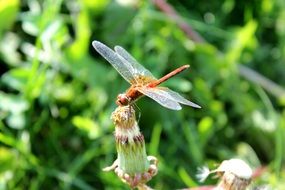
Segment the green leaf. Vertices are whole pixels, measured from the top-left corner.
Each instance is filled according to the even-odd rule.
[[[14,22],[16,18],[19,8],[19,0],[0,0],[0,35],[2,31],[6,29],[9,29]]]
[[[22,97],[9,94],[6,94],[2,92],[0,92],[0,109],[11,113],[13,114],[17,114],[25,112],[27,109],[28,111],[29,106],[28,102],[24,99]]]
[[[198,126],[199,136],[200,134],[200,139],[202,146],[205,146],[208,141],[208,140],[212,135],[214,131],[213,128],[213,123],[214,123],[212,118],[207,116],[203,118],[202,119],[199,123]]]
[[[228,48],[228,52],[226,54],[226,59],[228,63],[233,64],[237,62],[240,58],[243,51],[246,47],[255,46],[256,44],[255,37],[255,33],[257,29],[258,25],[258,23],[254,20],[250,20],[245,26],[240,29],[238,29],[235,33],[233,37],[234,37],[230,44]]]
[[[26,122],[26,118],[24,114],[24,112],[28,110],[29,106],[28,102],[24,99],[22,97],[8,94],[2,93],[0,91],[0,110],[7,112],[7,123],[9,127],[16,129],[21,129],[25,126]]]
[[[2,76],[1,80],[8,86],[14,89],[19,91],[23,91],[23,90],[26,85],[27,84],[30,73],[30,70],[27,68],[15,68],[10,70]]]
[[[73,125],[83,132],[87,133],[87,134],[90,139],[94,139],[98,138],[101,134],[102,132],[100,127],[99,126],[99,125],[89,118],[78,116],[74,116],[72,120]]]

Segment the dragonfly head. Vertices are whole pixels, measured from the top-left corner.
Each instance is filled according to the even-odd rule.
[[[117,97],[116,104],[120,106],[124,106],[129,104],[130,102],[130,98],[125,94],[119,94]]]

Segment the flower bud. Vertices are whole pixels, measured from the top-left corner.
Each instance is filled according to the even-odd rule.
[[[250,184],[252,176],[252,170],[243,160],[237,159],[229,159],[231,160],[226,160],[222,162],[218,168],[214,170],[210,170],[206,167],[200,168],[198,173],[197,176],[198,177],[200,182],[203,182],[210,174],[215,173],[219,176],[221,177],[221,181],[215,189],[216,190],[245,190],[248,185]]]
[[[104,168],[104,172],[105,171],[115,170],[115,173],[120,177],[122,181],[129,184],[132,188],[144,184],[152,178],[157,172],[157,159],[152,156],[147,156],[145,146],[144,136],[140,131],[136,119],[135,112],[132,106],[119,106],[112,114],[111,118],[115,125],[115,137],[117,152],[118,154],[117,159],[112,166]]]

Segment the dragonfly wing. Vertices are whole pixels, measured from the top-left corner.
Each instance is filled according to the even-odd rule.
[[[160,87],[159,89],[165,91],[165,93],[167,93],[169,95],[171,99],[180,103],[186,105],[197,108],[201,108],[202,107],[188,100],[183,97],[178,93],[169,89],[169,88],[164,87]]]
[[[140,92],[154,100],[163,106],[170,109],[175,110],[180,110],[181,108],[180,104],[173,100],[169,94],[164,91],[157,88],[151,88],[143,87],[138,89]]]
[[[116,52],[115,52],[111,49],[102,43],[98,41],[93,41],[92,44],[96,51],[102,56],[119,72],[122,77],[130,83],[134,78],[133,77],[132,71],[133,69],[132,65],[127,61],[122,61],[122,59],[118,56]]]
[[[155,78],[150,71],[145,68],[140,64],[137,62],[135,58],[128,53],[125,49],[120,46],[115,46],[115,48],[114,48],[116,52],[119,56],[122,59],[126,61],[131,64],[133,69],[132,72],[136,75],[148,76],[155,79]]]

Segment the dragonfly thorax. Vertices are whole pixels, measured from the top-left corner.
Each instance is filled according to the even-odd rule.
[[[122,106],[129,105],[131,104],[143,95],[141,92],[139,92],[136,85],[132,85],[126,92],[127,93],[119,94],[117,97],[117,102],[116,100],[117,105]]]

